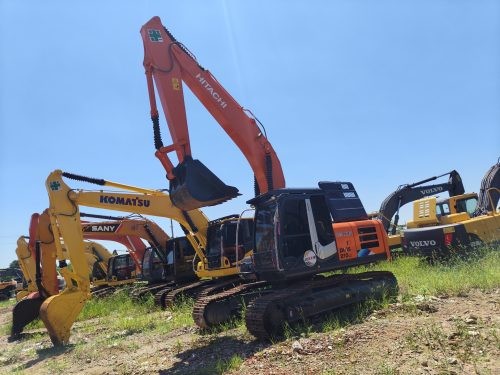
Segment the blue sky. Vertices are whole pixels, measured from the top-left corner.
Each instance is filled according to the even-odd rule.
[[[321,180],[346,180],[354,183],[368,211],[376,210],[383,199],[398,186],[457,168],[468,191],[478,191],[482,176],[500,155],[500,1],[431,0],[395,1],[346,0],[342,1],[30,1],[0,0],[0,268],[15,258],[16,237],[27,233],[30,214],[41,211],[49,205],[43,181],[51,170],[57,169],[144,187],[163,188],[167,186],[163,168],[155,158],[145,78],[142,65],[143,48],[138,29],[153,16],[160,16],[165,26],[196,55],[198,59],[244,107],[251,109],[266,126],[267,134],[280,157],[289,187],[311,187]],[[212,218],[242,211],[253,192],[253,173],[237,148],[193,96],[186,95],[193,153],[226,182],[239,188],[243,196],[228,203],[204,210]]]

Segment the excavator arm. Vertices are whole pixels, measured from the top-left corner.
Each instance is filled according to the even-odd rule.
[[[74,216],[78,206],[83,206],[146,215],[169,218],[176,221],[188,230],[188,238],[195,249],[201,260],[204,256],[203,250],[206,246],[206,236],[209,220],[200,210],[184,211],[176,207],[172,202],[169,195],[157,190],[145,189],[109,181],[82,176],[56,170],[49,175],[48,180],[57,189],[61,188],[68,192],[66,196],[59,194],[59,199],[65,201],[71,208],[64,214]],[[73,190],[64,182],[63,177],[74,180],[122,189],[128,192],[107,191],[95,191]]]
[[[184,211],[221,203],[238,195],[238,189],[226,185],[221,181],[199,161],[192,158],[183,92],[183,82],[186,84],[243,153],[254,172],[256,184],[256,195],[272,190],[285,187],[285,180],[281,165],[276,153],[267,138],[264,127],[259,128],[258,121],[250,111],[244,109],[222,86],[208,70],[204,69],[182,43],[178,42],[173,36],[161,23],[159,17],[154,17],[140,29],[144,45],[144,64],[151,108],[156,152],[157,157],[165,168],[170,185],[170,195],[173,203]],[[155,92],[155,84],[162,105],[173,143],[165,147],[161,138]],[[179,163],[175,168],[168,155],[171,151],[176,153]]]
[[[395,235],[399,219],[399,211],[401,207],[409,203],[424,197],[444,192],[448,192],[450,196],[463,194],[465,190],[460,176],[458,172],[454,170],[441,175],[428,178],[418,182],[399,186],[397,190],[390,194],[382,203],[377,215],[378,218],[382,223],[387,233],[391,235]],[[449,177],[448,182],[430,185],[422,185],[426,183],[448,175]],[[394,216],[394,222],[391,230],[391,221]]]
[[[27,289],[25,292],[24,290],[17,293],[16,298],[18,301],[20,300],[30,293],[38,291],[35,284],[35,265],[36,259],[34,251],[31,250],[26,240],[26,236],[20,236],[17,241],[16,254],[18,258],[19,265],[22,271],[25,280],[27,284]]]
[[[13,321],[11,335],[10,339],[16,339],[28,323],[39,317],[41,307],[45,300],[51,296],[59,293],[59,289],[56,266],[56,252],[52,234],[49,215],[46,209],[41,215],[37,213],[33,214],[30,221],[29,234],[29,242],[26,242],[24,237],[19,238],[17,252],[23,272],[25,278],[28,282],[28,290],[30,293],[19,301],[13,308]]]
[[[45,300],[40,309],[40,316],[48,331],[54,345],[62,345],[69,341],[71,327],[86,302],[90,297],[90,287],[83,235],[79,218],[79,207],[67,198],[71,190],[66,186],[56,186],[50,176],[46,181],[46,187],[49,197],[50,206],[49,213],[51,225],[61,275],[66,280],[66,287],[61,293],[52,296]],[[67,258],[64,255],[61,237],[67,250]],[[68,269],[67,259],[70,261],[72,267]]]

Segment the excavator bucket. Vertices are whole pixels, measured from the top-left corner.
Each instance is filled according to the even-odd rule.
[[[182,210],[187,211],[203,207],[217,205],[240,195],[236,187],[226,185],[202,163],[198,160],[194,160],[190,158],[187,158],[172,170],[176,178],[170,181],[170,196],[174,205]]]
[[[68,289],[57,295],[52,296],[45,300],[40,309],[40,317],[48,331],[52,342],[54,346],[60,346],[69,343],[70,331],[72,326],[83,307],[86,300],[86,293],[79,290],[68,290]]]
[[[30,294],[18,302],[16,304],[13,309],[13,323],[11,332],[10,341],[17,339],[23,330],[25,326],[39,317],[40,307],[42,306],[44,299],[40,296],[38,292],[30,293]]]

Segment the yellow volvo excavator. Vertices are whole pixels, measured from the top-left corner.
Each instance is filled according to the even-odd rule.
[[[500,214],[497,207],[500,196],[500,162],[498,162],[487,171],[482,181],[479,194],[473,193],[455,195],[445,199],[439,199],[435,197],[424,198],[414,202],[413,221],[407,222],[407,228],[403,233],[403,250],[408,253],[432,258],[436,257],[449,256],[451,252],[460,251],[486,244],[500,243]]]
[[[399,220],[399,211],[405,205],[425,197],[439,193],[447,193],[451,196],[463,194],[465,190],[460,175],[455,169],[451,171],[441,175],[428,178],[414,183],[401,185],[393,192],[386,197],[382,203],[378,212],[370,215],[380,220],[389,236],[389,247],[392,249],[401,248],[401,234],[397,232]],[[425,183],[433,181],[448,175],[448,181],[440,183],[424,185]]]

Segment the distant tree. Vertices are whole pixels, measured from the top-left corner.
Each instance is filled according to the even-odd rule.
[[[19,268],[19,264],[18,260],[14,260],[9,264],[9,268]]]

